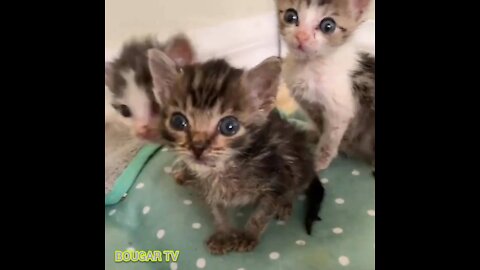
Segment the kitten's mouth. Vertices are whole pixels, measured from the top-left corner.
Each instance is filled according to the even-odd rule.
[[[298,50],[302,52],[305,52],[304,48],[302,44],[299,44],[297,47]]]
[[[204,157],[205,156],[200,157],[190,156],[191,161],[199,165],[201,165],[211,167],[215,167],[215,163],[213,159],[212,158]]]

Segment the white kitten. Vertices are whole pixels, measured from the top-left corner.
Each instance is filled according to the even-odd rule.
[[[179,67],[192,63],[195,57],[195,54],[190,42],[185,36],[180,34],[169,39],[166,44],[160,44],[153,38],[146,38],[142,40],[132,40],[124,45],[118,57],[113,61],[105,64],[105,120],[106,124],[115,124],[120,125],[129,130],[138,138],[145,140],[155,140],[158,136],[158,119],[159,105],[155,100],[153,93],[153,87],[152,78],[148,67],[147,50],[155,48],[163,51],[171,57]]]
[[[327,168],[340,149],[349,155],[361,157],[374,164],[375,154],[375,83],[375,61],[373,56],[358,52],[351,40],[352,35],[362,22],[362,15],[368,8],[371,0],[277,0],[280,22],[280,32],[289,49],[289,53],[285,59],[283,73],[284,79],[295,99],[313,121],[321,132],[317,150],[317,171]]]

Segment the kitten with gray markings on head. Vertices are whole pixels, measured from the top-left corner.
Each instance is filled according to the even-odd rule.
[[[277,5],[279,9],[280,31],[289,49],[284,65],[283,76],[293,96],[321,132],[317,148],[317,170],[325,170],[339,151],[350,156],[361,158],[375,166],[375,60],[374,56],[358,52],[349,38],[362,22],[362,16],[370,5],[371,0],[277,0]]]
[[[158,136],[158,131],[156,127],[159,109],[158,104],[155,100],[152,88],[153,87],[151,75],[148,67],[147,50],[154,48],[161,50],[168,54],[175,62],[178,67],[194,62],[195,53],[188,38],[182,34],[177,34],[169,39],[165,44],[161,44],[154,37],[148,37],[143,39],[133,40],[125,43],[119,55],[114,61],[105,64],[106,108],[106,123],[111,122],[122,123],[124,127],[131,130],[136,137],[145,140],[155,140]]]
[[[274,107],[281,68],[280,60],[276,57],[268,58],[254,68],[246,71],[231,67],[225,60],[213,60],[200,64],[185,66],[180,73],[174,67],[174,63],[162,52],[155,50],[149,50],[149,65],[153,78],[155,94],[160,104],[160,133],[167,146],[175,151],[182,160],[183,170],[180,182],[192,185],[200,192],[211,209],[214,219],[215,231],[207,241],[208,250],[214,254],[224,254],[231,251],[250,251],[258,244],[260,237],[273,217],[286,219],[290,216],[294,199],[301,193],[308,189],[307,196],[315,195],[314,199],[308,201],[305,225],[309,234],[313,223],[317,218],[324,190],[314,171],[313,154],[305,142],[306,134],[281,117]],[[227,217],[227,208],[256,204],[256,208],[242,231],[233,228]]]

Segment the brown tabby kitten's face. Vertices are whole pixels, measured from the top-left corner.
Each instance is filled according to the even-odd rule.
[[[280,62],[276,57],[268,59],[258,66],[250,71],[245,72],[230,66],[223,60],[212,60],[205,63],[187,66],[180,71],[173,69],[170,61],[166,55],[157,50],[150,50],[149,55],[149,64],[154,80],[156,97],[161,105],[161,114],[160,127],[162,138],[169,143],[171,147],[188,162],[199,167],[217,167],[237,152],[236,148],[249,139],[249,129],[262,124],[273,107],[278,81],[271,78],[270,74],[280,74]]]
[[[337,48],[346,42],[348,38],[361,22],[361,17],[370,4],[370,0],[277,0],[279,10],[280,32],[290,51],[296,58],[312,58],[324,56],[330,54]]]
[[[254,106],[249,106],[245,95],[239,94],[245,91],[240,82],[242,71],[231,69],[221,61],[208,63],[205,67],[195,66],[185,68],[179,77],[171,96],[165,109],[162,121],[162,129],[165,138],[171,138],[175,151],[194,163],[213,167],[217,162],[221,162],[235,153],[230,144],[244,137],[246,128],[251,122],[249,115],[256,114]]]

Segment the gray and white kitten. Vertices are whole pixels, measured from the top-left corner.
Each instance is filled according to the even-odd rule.
[[[188,38],[181,33],[172,37],[164,44],[159,43],[155,38],[149,37],[142,39],[134,39],[124,44],[119,55],[114,61],[105,63],[105,111],[106,123],[116,123],[129,130],[138,138],[145,140],[154,141],[158,136],[157,126],[159,109],[158,104],[155,100],[152,88],[153,87],[152,78],[148,66],[147,51],[153,48],[161,50],[168,54],[175,62],[177,67],[181,67],[194,61],[196,55]]]
[[[223,60],[211,60],[201,64],[185,66],[181,72],[175,69],[173,61],[163,53],[157,50],[149,50],[149,63],[153,78],[155,95],[160,105],[160,115],[159,128],[162,139],[182,159],[183,170],[177,172],[175,176],[178,183],[193,185],[200,193],[210,207],[214,218],[215,231],[207,241],[207,246],[212,254],[222,254],[232,251],[249,251],[255,248],[272,218],[276,216],[281,219],[288,219],[292,210],[292,204],[296,197],[307,190],[307,212],[305,218],[306,229],[310,234],[312,223],[316,220],[324,194],[323,188],[314,170],[313,155],[306,141],[306,135],[304,131],[297,129],[274,109],[281,69],[280,60],[276,57],[269,58],[250,70],[235,69]],[[234,228],[226,214],[229,208],[246,206],[257,205],[244,228],[240,230]]]
[[[374,166],[375,162],[375,60],[374,56],[359,52],[355,47],[351,39],[352,34],[362,22],[363,15],[366,11],[371,1],[367,0],[277,0],[280,32],[289,49],[283,68],[283,77],[292,95],[314,123],[317,129],[321,131],[317,149],[317,157],[316,168],[320,170],[326,169],[339,151],[351,156],[363,159]]]

